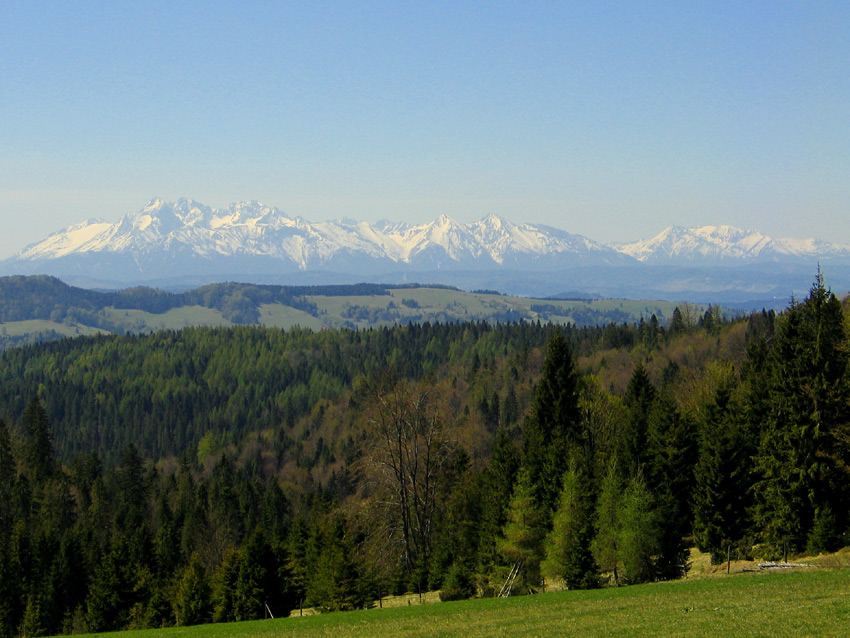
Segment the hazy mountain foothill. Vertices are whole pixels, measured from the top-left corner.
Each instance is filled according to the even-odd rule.
[[[757,232],[720,225],[689,228],[671,226],[650,239],[610,245],[549,226],[512,222],[492,214],[476,222],[461,225],[443,214],[430,223],[416,225],[387,221],[372,223],[347,219],[314,223],[253,201],[215,209],[186,198],[169,203],[155,198],[140,210],[112,223],[92,219],[59,231],[0,263],[0,275],[51,274],[80,287],[117,289],[141,284],[166,289],[185,289],[223,281],[286,285],[316,285],[366,282],[392,284],[409,282],[448,284],[465,290],[492,289],[515,295],[545,297],[576,293],[587,296],[731,304],[750,309],[765,307],[780,309],[795,295],[804,295],[818,263],[823,265],[835,290],[850,290],[850,247],[813,239],[774,239]]]

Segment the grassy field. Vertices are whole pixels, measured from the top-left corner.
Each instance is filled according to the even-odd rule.
[[[123,638],[241,638],[302,637],[367,638],[459,636],[466,638],[492,637],[575,636],[590,638],[598,636],[725,636],[744,637],[767,636],[774,638],[810,636],[850,636],[850,569],[819,569],[808,571],[761,572],[601,590],[561,592],[502,599],[490,599],[400,607],[262,621],[118,633]]]
[[[2,331],[2,335],[13,337],[42,332],[54,331],[59,334],[66,336],[75,336],[96,334],[103,331],[88,326],[77,324],[69,325],[48,320],[33,319],[24,321],[10,322],[0,324],[0,331]]]
[[[106,312],[108,318],[120,326],[138,331],[163,330],[177,330],[190,326],[227,326],[232,324],[222,316],[220,311],[200,306],[186,306],[172,309],[160,314],[151,313],[139,310],[131,310],[108,308]]]
[[[314,330],[320,330],[326,327],[320,319],[313,316],[302,310],[279,304],[264,304],[260,306],[260,323],[265,326],[289,329],[297,326]]]

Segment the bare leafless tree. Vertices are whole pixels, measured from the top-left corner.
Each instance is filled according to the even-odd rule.
[[[445,428],[436,404],[424,388],[406,381],[385,381],[372,385],[370,393],[373,409],[369,423],[370,432],[366,471],[375,490],[376,499],[386,514],[381,532],[385,534],[384,543],[400,545],[402,561],[409,574],[414,575],[418,567],[427,565],[432,542],[432,533],[438,496],[439,473],[449,455]]]

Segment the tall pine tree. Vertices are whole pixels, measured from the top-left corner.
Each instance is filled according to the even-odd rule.
[[[4,421],[0,418],[0,545],[6,545],[11,534],[13,525],[12,510],[12,496],[16,479],[16,463],[12,453],[11,439],[8,427]]]
[[[768,407],[756,457],[755,522],[776,555],[785,548],[795,551],[805,547],[817,523],[819,538],[837,537],[839,530],[846,528],[848,521],[846,502],[848,491],[841,450],[836,444],[836,433],[848,422],[848,405],[846,401],[848,353],[844,319],[839,300],[826,288],[820,271],[808,297],[803,303],[792,306],[779,321],[768,360],[770,370],[767,401]],[[823,526],[823,519],[834,520],[834,529],[830,534]]]
[[[696,544],[701,551],[710,553],[714,564],[722,562],[729,545],[739,540],[745,535],[748,525],[750,465],[749,460],[754,451],[742,415],[744,411],[740,404],[732,399],[732,377],[721,381],[710,404],[706,406],[700,427],[699,444],[699,457],[694,470],[695,480],[693,511],[693,531]]]
[[[543,368],[529,416],[526,421],[523,436],[523,448],[524,464],[543,514],[549,521],[556,506],[562,478],[568,466],[569,459],[575,449],[580,446],[583,438],[579,405],[579,380],[570,346],[560,331],[556,330],[549,342]]]
[[[627,477],[634,477],[649,459],[648,441],[649,419],[657,396],[657,392],[649,377],[643,364],[639,364],[635,367],[624,396],[624,402],[628,412],[628,418],[621,433],[620,461],[623,465]]]
[[[565,474],[558,508],[555,513],[552,528],[546,539],[546,559],[543,564],[543,571],[547,578],[557,578],[562,580],[568,589],[587,589],[597,587],[599,583],[599,571],[592,554],[591,545],[594,536],[593,513],[593,497],[588,477],[572,466]]]
[[[527,593],[535,591],[541,584],[540,564],[543,558],[543,539],[545,535],[544,521],[534,491],[528,470],[522,469],[519,474],[507,512],[507,519],[498,548],[503,557],[511,564],[519,566],[519,576],[512,590],[516,593]]]
[[[39,399],[35,397],[30,402],[24,412],[23,419],[25,431],[28,437],[26,452],[26,464],[33,484],[39,484],[52,477],[56,466],[52,442],[52,436],[47,415]]]

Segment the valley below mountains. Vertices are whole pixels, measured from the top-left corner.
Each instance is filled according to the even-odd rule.
[[[442,214],[431,223],[416,225],[387,221],[373,223],[348,219],[314,223],[253,201],[215,209],[186,198],[171,202],[154,199],[140,210],[112,223],[93,219],[69,227],[25,248],[0,264],[0,275],[49,274],[80,287],[113,289],[142,284],[176,291],[220,281],[286,285],[330,285],[366,282],[385,284],[422,283],[449,285],[468,290],[489,289],[515,295],[539,297],[601,297],[718,303],[737,308],[784,307],[792,297],[806,292],[820,263],[828,283],[837,293],[850,289],[850,247],[813,239],[778,239],[728,226],[670,227],[648,240],[609,245],[550,226],[511,222],[493,214],[473,223],[461,224]]]

